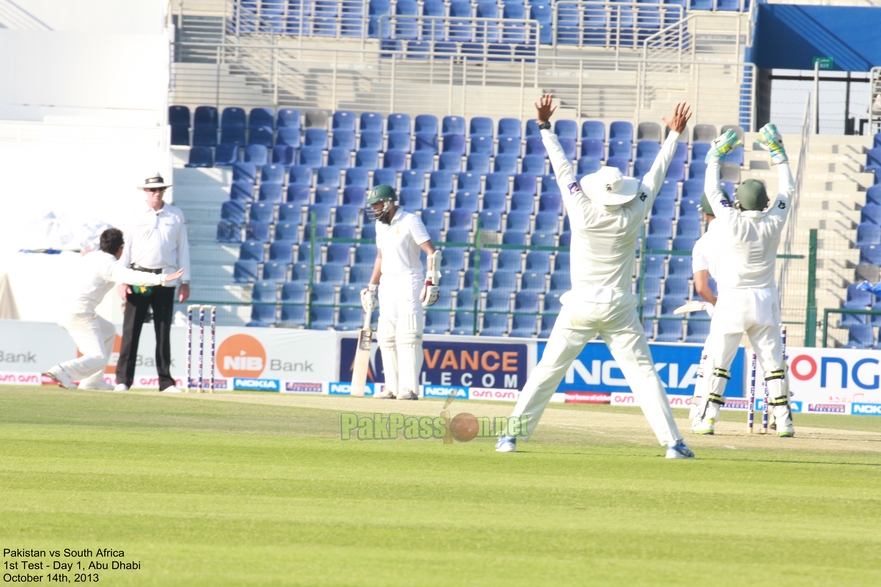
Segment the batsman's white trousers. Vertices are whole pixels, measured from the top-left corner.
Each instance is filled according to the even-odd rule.
[[[82,356],[60,364],[73,381],[87,381],[100,380],[110,358],[116,333],[116,329],[113,324],[96,314],[72,314],[59,324],[70,334]]]
[[[377,331],[377,338],[382,355],[387,389],[396,394],[408,391],[419,395],[419,380],[423,360],[422,341],[424,326],[424,312],[419,298],[424,281],[421,275],[413,274],[393,275],[382,275],[378,290],[380,312]]]
[[[660,443],[665,445],[682,439],[674,419],[663,384],[655,369],[643,328],[638,319],[636,296],[627,294],[607,303],[577,301],[564,304],[554,326],[540,361],[532,372],[523,389],[512,415],[513,420],[525,415],[527,420],[525,434],[527,438],[534,432],[545,409],[573,361],[577,358],[585,345],[599,332],[605,342]]]
[[[781,322],[777,288],[756,288],[736,289],[732,288],[720,291],[705,348],[708,361],[712,361],[715,366],[729,370],[745,332],[755,352],[760,372],[768,373],[783,368],[783,354],[780,327]],[[709,377],[710,373],[705,373],[704,377]]]

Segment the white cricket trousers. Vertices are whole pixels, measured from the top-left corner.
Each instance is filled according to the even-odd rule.
[[[86,380],[87,385],[91,382],[101,380],[105,369],[110,358],[116,333],[116,328],[112,323],[96,314],[72,314],[59,324],[70,334],[82,356],[65,362],[60,365],[73,381],[81,381]]]
[[[422,342],[424,326],[424,312],[419,298],[425,279],[418,274],[404,274],[402,275],[382,275],[378,289],[379,313],[377,332],[377,339],[382,354],[386,388],[396,394],[409,390],[419,395],[419,377],[421,372],[423,359]]]
[[[609,303],[601,303],[580,301],[563,305],[539,363],[532,372],[525,385],[512,415],[513,420],[525,415],[527,420],[525,435],[527,439],[534,432],[546,407],[572,363],[578,356],[586,344],[599,332],[605,342],[660,443],[664,445],[683,440],[673,416],[663,384],[655,369],[643,328],[638,319],[636,296],[628,294]]]
[[[705,347],[707,358],[715,366],[729,371],[744,332],[756,352],[759,371],[767,374],[784,368],[777,287],[769,288],[723,289],[719,294]],[[710,377],[711,373],[704,372],[704,377]]]

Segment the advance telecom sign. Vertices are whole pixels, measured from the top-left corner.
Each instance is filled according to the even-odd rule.
[[[609,393],[616,392],[627,393],[631,391],[620,369],[605,344],[601,342],[592,342],[587,344],[575,361],[571,365],[557,391],[589,391]],[[651,344],[650,348],[657,371],[669,394],[692,395],[697,379],[702,347],[698,346]],[[744,397],[744,349],[739,347],[730,370],[731,378],[726,387],[725,397]],[[546,343],[542,342],[538,344],[538,357],[542,356]]]

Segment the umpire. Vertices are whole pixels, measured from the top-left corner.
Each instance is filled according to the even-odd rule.
[[[185,218],[180,209],[163,201],[163,195],[170,185],[158,173],[137,187],[146,193],[146,202],[133,217],[125,232],[125,246],[120,261],[124,267],[159,274],[172,273],[177,266],[183,269],[177,299],[182,304],[189,298],[190,260]],[[117,391],[126,391],[133,385],[140,333],[149,308],[152,310],[156,342],[155,356],[160,391],[179,392],[171,375],[170,329],[173,317],[175,281],[168,281],[163,286],[152,288],[133,287],[127,284],[119,284],[116,291],[125,302],[122,342],[117,367]]]

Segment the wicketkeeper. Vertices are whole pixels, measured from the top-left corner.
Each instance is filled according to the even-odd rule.
[[[677,104],[673,117],[667,122],[670,132],[651,168],[642,181],[624,176],[618,168],[604,167],[578,181],[556,135],[550,129],[549,119],[554,111],[551,95],[545,95],[536,107],[539,128],[563,197],[572,230],[570,250],[572,289],[561,297],[562,307],[540,361],[525,384],[511,418],[512,422],[526,416],[526,430],[519,435],[527,437],[533,433],[543,412],[567,371],[587,343],[599,333],[609,349],[661,444],[667,447],[666,458],[693,458],[693,453],[685,444],[675,422],[663,384],[657,373],[637,310],[640,300],[630,291],[637,240],[645,219],[660,189],[676,148],[679,136],[691,115],[686,104]],[[516,452],[516,432],[511,430],[495,445],[498,452]]]
[[[422,347],[424,324],[424,308],[435,303],[439,296],[441,252],[436,250],[424,225],[419,217],[398,207],[396,191],[391,187],[383,184],[374,187],[367,196],[368,215],[376,221],[377,257],[369,284],[361,293],[361,303],[365,311],[372,311],[376,306],[377,295],[379,300],[379,315],[377,338],[383,362],[385,377],[384,390],[375,397],[386,399],[418,400],[419,394],[419,378],[424,357]],[[420,250],[427,255],[427,266],[424,278]]]
[[[795,189],[792,175],[781,137],[773,124],[767,124],[759,132],[759,143],[770,151],[771,164],[778,169],[779,193],[770,207],[765,185],[760,181],[748,178],[736,189],[734,209],[724,203],[720,186],[720,166],[729,152],[740,143],[732,129],[713,141],[713,147],[707,155],[705,192],[712,207],[721,237],[721,245],[727,251],[724,262],[719,264],[716,277],[719,293],[705,349],[707,357],[703,372],[707,393],[700,406],[699,422],[693,427],[711,434],[724,400],[724,390],[730,375],[729,370],[744,332],[756,352],[759,368],[769,389],[770,405],[779,437],[792,437],[794,433],[780,329],[781,321],[775,275],[777,250],[790,207],[790,201]]]

